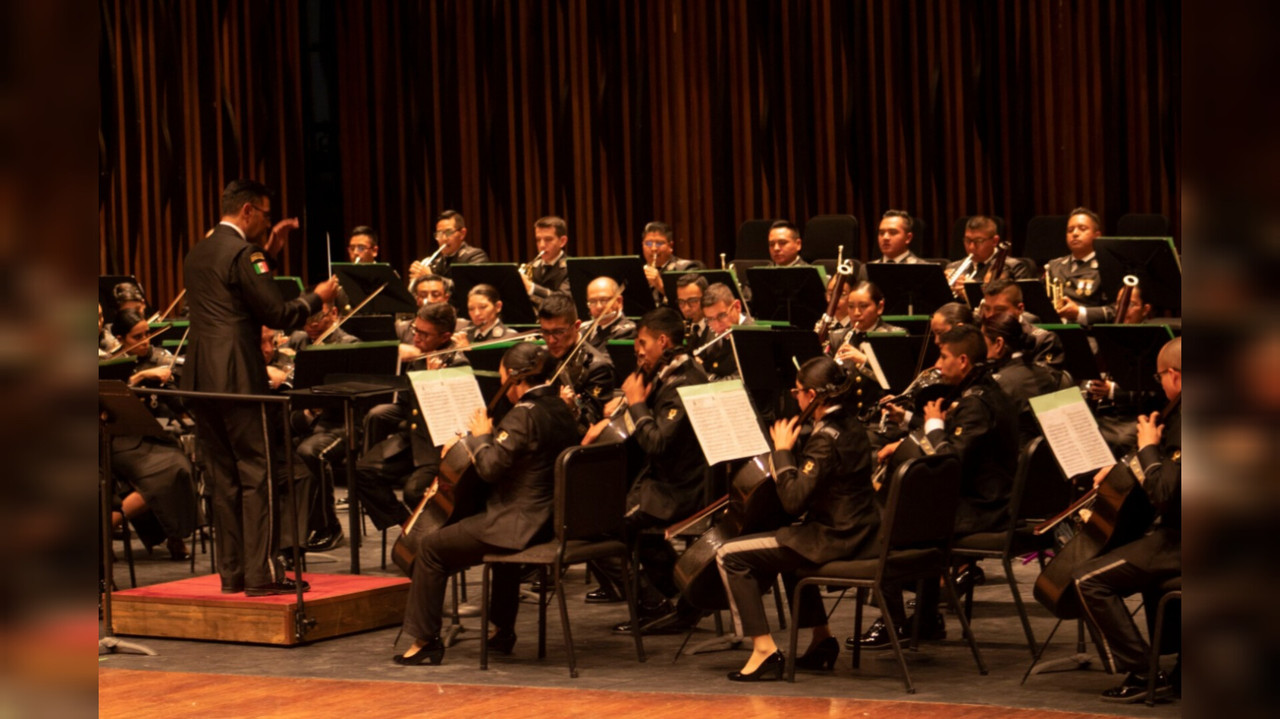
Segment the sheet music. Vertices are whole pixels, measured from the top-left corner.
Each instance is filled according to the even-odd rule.
[[[770,451],[753,407],[741,380],[725,380],[691,387],[681,387],[677,390],[680,395],[708,464],[756,456]]]
[[[469,421],[477,409],[484,410],[486,406],[472,368],[466,366],[431,370],[416,370],[407,373],[417,400],[422,418],[426,421],[428,432],[434,445],[441,446],[457,435],[466,433]]]
[[[1043,430],[1046,439],[1065,476],[1070,477],[1094,471],[1117,462],[1099,431],[1095,420],[1079,389],[1069,388],[1060,391],[1031,398],[1029,402]]]

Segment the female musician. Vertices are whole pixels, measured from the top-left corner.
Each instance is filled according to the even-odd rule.
[[[99,355],[99,360],[108,359],[117,350],[122,346],[110,330],[105,325],[104,315],[100,302],[98,305],[98,320],[99,324],[98,331]]]
[[[886,323],[882,319],[884,308],[884,294],[875,284],[868,282],[861,282],[848,293],[847,308],[851,322],[849,331],[844,335],[843,341],[837,348],[835,355],[836,359],[843,363],[851,362],[860,368],[866,365],[867,357],[858,347],[867,332],[906,332],[903,328]]]
[[[164,541],[174,561],[188,557],[183,538],[191,534],[196,524],[196,501],[192,467],[175,440],[134,436],[121,436],[112,439],[112,468],[118,482],[116,497],[121,501],[112,514],[113,526],[120,526],[127,519],[131,521],[147,549]],[[122,338],[122,344],[129,354],[139,358],[139,369],[130,377],[129,384],[135,386],[144,382],[163,384],[169,382],[171,355],[146,341],[148,323],[139,310],[129,309],[120,312],[113,324],[113,333]],[[167,421],[177,419],[169,412],[160,412],[157,418],[179,430],[181,425]]]
[[[1071,387],[1073,383],[1069,374],[1033,360],[1025,350],[1025,337],[1021,324],[1015,316],[1002,314],[988,317],[981,323],[981,330],[987,346],[987,357],[994,372],[992,377],[1004,392],[1012,399],[1018,410],[1020,439],[1024,444],[1040,434],[1039,426],[1030,409],[1029,398]]]
[[[523,342],[505,351],[499,370],[507,398],[515,404],[494,431],[492,420],[481,410],[470,421],[470,434],[460,441],[466,442],[479,477],[492,485],[485,510],[424,537],[413,567],[403,631],[416,640],[403,655],[395,655],[392,660],[401,665],[440,664],[445,650],[440,637],[444,597],[449,576],[481,561],[484,555],[522,549],[546,536],[553,513],[555,460],[562,450],[578,442],[576,422],[555,388],[546,384],[552,364],[546,349]],[[491,647],[509,654],[516,638],[513,629],[518,606],[519,565],[503,565],[493,570],[492,615],[496,631],[488,640]]]
[[[468,344],[502,338],[508,331],[501,318],[502,303],[499,293],[492,285],[478,284],[469,291],[467,304],[472,326],[467,329],[465,334]]]
[[[805,517],[801,523],[771,532],[745,536],[727,543],[718,550],[716,559],[728,593],[738,634],[752,638],[753,652],[742,669],[727,675],[732,682],[780,678],[785,660],[770,634],[759,587],[768,586],[774,574],[781,571],[789,593],[795,588],[794,570],[842,558],[870,557],[880,521],[871,484],[871,452],[866,433],[852,411],[844,406],[851,388],[844,370],[831,359],[817,356],[801,366],[793,393],[802,411],[813,406],[814,431],[799,453],[794,449],[800,433],[796,418],[776,422],[769,430],[775,446],[770,459],[780,500],[787,512]],[[800,594],[800,626],[814,629],[808,651],[797,659],[797,666],[808,669],[832,669],[839,649],[826,624],[825,610],[816,587],[808,587]]]

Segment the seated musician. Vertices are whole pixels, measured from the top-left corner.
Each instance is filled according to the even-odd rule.
[[[433,303],[450,303],[454,284],[452,280],[444,276],[430,274],[419,277],[413,281],[410,288],[414,295],[419,307]],[[412,344],[412,322],[397,324],[397,330],[403,344]],[[466,318],[458,317],[454,332],[460,337],[469,328],[470,324]]]
[[[809,265],[800,255],[803,242],[798,228],[788,220],[777,220],[771,224],[767,239],[771,262],[770,267],[804,267]]]
[[[674,229],[663,221],[651,221],[644,226],[642,233],[642,254],[645,261],[644,273],[657,307],[669,304],[662,278],[663,272],[684,272],[690,270],[703,269],[702,262],[680,258],[674,255],[675,237]]]
[[[743,311],[741,300],[735,297],[730,287],[722,283],[715,283],[708,286],[702,297],[702,311],[708,327],[709,338],[706,344],[721,336],[714,346],[708,347],[698,358],[711,380],[723,379],[737,376],[738,372],[733,343],[728,336],[721,337],[726,332],[733,328],[744,325],[753,325],[754,321]]]
[[[885,446],[879,451],[878,462],[890,462],[902,442],[917,442],[925,453],[945,453],[958,455],[961,463],[960,501],[954,530],[957,535],[996,530],[1008,522],[1008,507],[1019,447],[1016,407],[990,376],[986,367],[987,346],[980,331],[971,324],[958,324],[939,336],[940,355],[936,365],[942,383],[959,393],[958,399],[944,408],[945,397],[934,400],[923,406],[923,442],[911,437]],[[944,639],[946,631],[942,615],[937,611],[939,586],[936,582],[926,582],[916,608],[921,617],[921,639]],[[909,636],[909,621],[905,615],[901,586],[886,586],[884,593],[887,611],[902,638]],[[880,649],[891,646],[886,625],[878,620],[860,639],[863,648]]]
[[[360,457],[356,469],[359,475],[356,491],[359,499],[377,529],[381,530],[397,524],[404,525],[410,517],[409,506],[415,506],[437,475],[440,463],[440,453],[430,437],[414,393],[406,390],[398,393],[396,404],[374,406],[366,420],[367,433],[374,432],[374,426],[398,425],[398,429],[389,436],[373,445]],[[448,303],[433,303],[420,308],[413,322],[415,347],[424,356],[403,368],[407,370],[433,369],[463,365],[468,362],[460,352],[450,352],[424,357],[450,346],[457,313]],[[396,498],[393,486],[403,481],[404,502]]]
[[[905,264],[916,264],[926,262],[909,250],[915,227],[915,222],[909,213],[902,210],[890,209],[883,214],[878,227],[877,240],[883,257],[871,262],[880,263]]]
[[[439,253],[428,267],[420,261],[414,261],[409,268],[409,277],[412,279],[431,274],[448,277],[454,264],[471,264],[486,263],[490,261],[484,249],[467,244],[468,230],[464,217],[456,210],[447,210],[438,215],[433,236],[438,245]]]
[[[553,361],[552,373],[556,372],[566,362],[570,363],[556,380],[561,386],[561,397],[575,414],[583,431],[603,418],[603,405],[612,398],[617,382],[613,361],[609,354],[584,341],[580,342],[580,326],[576,307],[568,292],[552,292],[542,303],[538,311],[540,331]]]
[[[706,502],[707,464],[677,388],[707,383],[706,374],[683,346],[683,317],[669,306],[650,311],[641,318],[636,343],[638,370],[623,382],[624,397],[610,403],[605,410],[608,416],[619,410],[626,401],[626,424],[633,428],[631,437],[648,458],[647,466],[632,487],[627,499],[626,521],[629,541],[638,541],[641,569],[640,622],[644,633],[682,633],[695,624],[702,613],[682,600],[674,610],[669,600],[679,595],[672,574],[678,556],[663,536],[639,532],[645,528],[664,527],[699,510]],[[594,442],[610,422],[603,420],[590,428],[583,440],[584,445]],[[621,567],[611,567],[610,580],[621,588]],[[615,632],[630,633],[629,622],[614,627]]]
[[[801,432],[796,418],[777,421],[769,430],[775,448],[769,459],[781,504],[790,515],[804,517],[799,524],[726,542],[715,555],[728,594],[738,636],[751,637],[753,652],[742,669],[727,675],[733,682],[780,678],[784,659],[770,634],[760,588],[772,585],[774,573],[782,572],[789,596],[794,596],[795,570],[836,560],[872,557],[880,519],[871,483],[871,449],[864,430],[851,408],[853,384],[843,369],[830,358],[818,357],[806,361],[798,373],[793,393],[802,412],[813,406],[814,431],[800,450],[795,447]],[[808,586],[800,596],[799,626],[814,630],[807,652],[795,660],[798,667],[808,669],[832,669],[839,649],[828,628],[826,613],[817,586]]]
[[[1033,414],[1029,402],[1031,398],[1074,386],[1070,374],[1033,359],[1026,349],[1022,326],[1014,316],[999,314],[984,318],[980,328],[987,345],[987,357],[993,371],[992,378],[1017,406],[1021,442],[1025,444],[1042,432]]]
[[[586,300],[592,318],[587,341],[598,349],[604,351],[610,339],[632,339],[636,337],[636,324],[624,316],[623,311],[624,304],[622,287],[612,278],[605,275],[592,280],[587,287]]]
[[[1035,315],[1025,312],[1022,289],[1011,279],[1001,278],[985,283],[982,288],[984,297],[980,309],[983,316],[1009,315],[1015,317],[1020,322],[1024,336],[1024,346],[1028,349],[1033,360],[1061,369],[1065,366],[1065,351],[1061,340],[1056,333],[1034,325],[1040,320]]]
[[[468,344],[500,339],[510,332],[501,320],[502,301],[496,288],[487,284],[478,284],[468,292],[467,302],[468,312],[472,325],[466,330],[465,335]]]
[[[990,266],[1000,241],[995,220],[984,215],[974,215],[969,217],[965,224],[963,245],[965,250],[973,261],[962,275],[957,275],[952,287],[957,297],[963,298],[963,286],[966,281],[986,282],[998,278],[988,276],[994,268]],[[1031,268],[1022,261],[1007,257],[999,277],[1013,279],[1030,279],[1032,275]],[[966,260],[960,259],[946,265],[945,273],[948,278],[954,276]]]
[[[195,488],[191,463],[181,449],[175,437],[184,431],[176,409],[165,403],[152,401],[149,406],[157,419],[174,437],[116,436],[111,441],[111,468],[117,482],[112,518],[113,527],[118,527],[128,519],[148,549],[164,541],[174,560],[186,559],[187,553],[183,539],[193,532],[197,520]],[[173,388],[172,354],[148,342],[148,324],[140,309],[129,308],[119,312],[113,324],[113,334],[120,338],[125,354],[135,357],[137,364],[128,384]]]
[[[411,570],[412,580],[406,607],[404,632],[415,640],[404,654],[392,657],[398,665],[440,664],[445,650],[440,637],[445,591],[450,575],[479,563],[486,554],[511,552],[550,538],[550,524],[553,514],[555,461],[561,452],[579,440],[575,421],[555,389],[546,384],[551,374],[551,358],[544,348],[522,342],[506,350],[499,371],[507,397],[514,405],[494,430],[492,420],[480,410],[470,422],[470,433],[463,439],[473,457],[476,472],[490,487],[484,513],[467,517],[425,536]],[[490,615],[496,631],[487,638],[490,648],[509,654],[515,642],[514,624],[518,608],[519,565],[501,564],[494,567]]]
[[[1102,234],[1102,224],[1098,214],[1082,206],[1071,210],[1066,230],[1066,238],[1069,254],[1049,261],[1045,267],[1046,280],[1062,286],[1063,294],[1055,309],[1063,322],[1088,325],[1113,321],[1115,309],[1104,297],[1094,245],[1095,239]]]
[[[832,352],[842,344],[844,336],[850,329],[852,321],[848,312],[848,296],[855,284],[851,282],[841,284],[841,295],[837,298],[833,314],[828,327],[827,345],[824,349],[828,354]],[[833,275],[827,282],[825,294],[829,306],[836,284],[842,280],[839,275]],[[821,317],[815,324],[815,331],[820,333],[823,320]]]
[[[102,307],[100,302],[98,305],[98,338],[99,360],[109,359],[114,352],[121,348],[121,344],[111,331],[109,327],[106,326]]]
[[[112,296],[115,302],[115,308],[117,313],[132,309],[145,316],[147,311],[147,301],[144,292],[138,284],[131,282],[121,282],[112,287]]]
[[[872,438],[872,445],[878,449],[889,442],[899,439],[906,433],[916,413],[896,403],[887,403],[881,398],[883,418],[878,429]],[[930,316],[930,335],[933,342],[939,344],[941,336],[958,326],[975,324],[972,310],[966,305],[952,301],[941,306]],[[937,382],[938,370],[936,366],[923,370],[904,394],[904,404],[913,403],[916,395],[923,389]]]
[[[833,343],[833,353],[837,361],[843,364],[856,366],[860,370],[871,371],[867,367],[867,357],[860,346],[866,338],[866,334],[873,332],[907,332],[903,328],[884,322],[882,318],[884,310],[884,295],[878,286],[873,283],[864,281],[853,287],[847,295],[847,309],[850,322],[848,331],[843,334],[839,344]]]
[[[686,326],[685,340],[686,348],[691,351],[701,346],[712,337],[702,307],[702,299],[709,284],[706,278],[699,274],[689,273],[677,278],[677,303],[680,311],[684,317]]]
[[[520,275],[533,305],[536,310],[550,293],[558,291],[565,292],[570,291],[567,269],[568,256],[565,248],[569,239],[566,220],[556,216],[545,216],[534,222],[535,243],[538,253],[534,261],[524,268]]]
[[[1124,598],[1138,592],[1143,592],[1150,631],[1163,582],[1181,575],[1181,467],[1180,397],[1181,393],[1181,338],[1175,338],[1163,347],[1157,358],[1157,372],[1164,393],[1171,405],[1165,418],[1157,412],[1137,417],[1137,453],[1134,463],[1141,471],[1130,470],[1158,512],[1144,536],[1080,566],[1075,573],[1075,585],[1083,604],[1086,622],[1108,673],[1127,672],[1124,682],[1103,692],[1103,701],[1134,702],[1148,698],[1149,647],[1132,620]],[[1180,691],[1180,658],[1171,677],[1162,672],[1157,676],[1156,691],[1157,697]],[[1176,616],[1164,624],[1166,646],[1177,647],[1179,621]],[[1097,473],[1095,486],[1116,470],[1114,465]]]

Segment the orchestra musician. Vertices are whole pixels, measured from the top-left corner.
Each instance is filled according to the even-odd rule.
[[[681,633],[698,622],[701,612],[683,600],[674,609],[670,601],[679,594],[672,575],[677,556],[670,544],[659,535],[639,532],[648,527],[664,527],[674,520],[691,515],[704,505],[708,466],[677,389],[706,383],[709,379],[684,346],[682,316],[666,306],[648,312],[640,319],[635,346],[638,370],[623,381],[623,396],[605,407],[605,414],[611,416],[626,403],[625,419],[635,443],[647,456],[649,461],[628,494],[626,520],[628,540],[637,542],[641,567],[640,629],[646,633]],[[593,425],[582,440],[584,445],[593,443],[609,425],[609,419]],[[608,565],[609,579],[618,587],[622,586],[621,566]],[[631,633],[629,621],[614,627],[616,633]]]
[[[535,243],[538,253],[537,257],[528,265],[522,267],[520,275],[533,305],[536,310],[550,293],[557,291],[570,292],[570,287],[567,269],[568,256],[565,248],[569,239],[566,221],[558,216],[545,216],[534,222]]]
[[[1157,357],[1157,373],[1163,392],[1171,404],[1168,416],[1161,417],[1159,412],[1138,416],[1136,463],[1141,470],[1132,472],[1158,513],[1143,536],[1081,565],[1074,574],[1075,584],[1084,608],[1084,616],[1107,673],[1127,673],[1121,684],[1102,692],[1103,701],[1134,702],[1148,698],[1149,648],[1130,616],[1123,598],[1142,591],[1147,610],[1148,630],[1152,627],[1161,584],[1181,574],[1181,437],[1180,426],[1181,364],[1181,337],[1168,341]],[[1180,691],[1180,658],[1171,675],[1160,672],[1156,680],[1157,697]],[[1179,621],[1176,617],[1164,625],[1165,646],[1177,646]],[[1099,471],[1093,483],[1100,484],[1115,465]]]
[[[880,519],[871,482],[871,450],[866,433],[851,406],[853,383],[847,381],[846,371],[828,357],[814,357],[800,367],[792,393],[802,412],[815,403],[813,431],[801,449],[796,446],[801,431],[796,418],[777,421],[769,430],[775,447],[769,459],[782,507],[792,516],[803,516],[801,523],[728,541],[716,552],[716,561],[730,600],[737,635],[752,639],[752,654],[741,669],[727,675],[733,682],[780,678],[785,659],[770,635],[760,587],[772,586],[775,573],[782,572],[789,596],[794,596],[795,570],[837,560],[873,557]],[[799,598],[799,626],[814,630],[808,650],[795,661],[798,667],[808,669],[833,669],[839,648],[827,625],[826,613],[817,586],[808,586]]]
[[[963,298],[963,286],[966,281],[986,282],[997,277],[986,277],[993,268],[988,265],[995,255],[1000,241],[995,220],[984,215],[973,215],[968,218],[965,224],[963,244],[966,252],[972,261],[965,273],[961,276],[957,276],[952,287],[957,296]],[[1023,262],[1007,256],[1003,268],[998,277],[1011,279],[1029,279],[1032,275],[1031,268]],[[953,277],[966,260],[960,259],[947,264],[945,271],[946,277]]]
[[[584,341],[580,342],[580,322],[575,305],[569,293],[556,291],[548,295],[538,310],[538,318],[541,334],[553,363],[553,374],[568,362],[557,381],[563,385],[559,390],[562,398],[575,413],[583,431],[603,418],[604,404],[612,398],[617,382],[615,368],[609,354]]]
[[[586,301],[592,320],[587,341],[601,351],[606,351],[608,341],[612,339],[635,339],[637,330],[637,324],[623,315],[623,290],[613,278],[606,276],[596,278],[589,283],[586,294]]]
[[[469,434],[460,440],[466,443],[479,477],[491,486],[484,513],[467,517],[425,536],[413,565],[403,629],[415,642],[403,653],[392,658],[400,665],[440,664],[445,650],[440,637],[445,591],[450,575],[481,562],[486,554],[511,552],[550,538],[550,523],[553,515],[554,469],[558,454],[579,440],[575,421],[554,387],[545,384],[551,375],[551,358],[544,348],[524,342],[507,349],[498,371],[512,408],[494,429],[492,420],[480,409],[470,421]],[[514,626],[518,607],[520,565],[508,564],[494,566],[490,614],[495,630],[486,640],[492,649],[510,654],[515,642]]]
[[[847,366],[854,366],[867,377],[874,380],[874,375],[868,364],[866,354],[861,346],[866,338],[866,334],[873,332],[907,332],[903,328],[884,322],[882,318],[884,307],[884,295],[880,288],[873,283],[866,281],[859,283],[848,292],[846,303],[850,322],[848,330],[843,334],[839,344],[833,343],[835,360]]]
[[[872,262],[881,263],[906,264],[916,264],[925,262],[908,249],[914,236],[915,223],[910,214],[902,210],[890,209],[883,214],[878,227],[877,238],[882,257]]]
[[[1023,344],[1034,361],[1042,362],[1060,370],[1065,366],[1065,351],[1061,340],[1056,333],[1034,325],[1040,319],[1025,312],[1022,289],[1010,278],[999,278],[982,285],[984,298],[981,306],[982,314],[987,317],[1007,315],[1017,318],[1021,325],[1024,337]]]
[[[466,329],[465,336],[468,344],[500,339],[510,332],[501,319],[502,302],[496,288],[488,284],[478,284],[468,292],[467,303],[468,312],[472,325]]]
[[[484,250],[467,243],[468,231],[465,220],[461,213],[453,210],[446,210],[438,216],[433,237],[437,243],[439,252],[429,267],[419,260],[412,263],[409,270],[410,281],[422,276],[432,274],[448,277],[453,264],[474,264],[490,262],[489,258]]]
[[[772,267],[802,267],[809,265],[800,255],[803,242],[798,228],[788,220],[777,220],[771,224],[767,240]]]
[[[705,344],[733,328],[754,325],[754,321],[743,310],[741,301],[735,297],[730,287],[722,283],[715,283],[708,286],[702,296],[702,312],[707,324],[709,338]],[[734,344],[729,336],[718,341],[716,346],[708,347],[698,358],[711,380],[725,379],[738,376],[737,361],[734,352]]]
[[[1046,278],[1052,283],[1062,283],[1063,295],[1055,308],[1062,321],[1086,326],[1113,321],[1115,309],[1103,295],[1094,242],[1102,233],[1102,224],[1099,215],[1085,207],[1077,207],[1070,212],[1066,232],[1066,242],[1070,254],[1049,261],[1045,268]]]
[[[677,281],[677,305],[684,318],[686,326],[685,340],[686,348],[692,351],[703,345],[712,337],[702,307],[702,299],[709,284],[704,276],[692,272],[680,276]]]
[[[997,314],[982,319],[981,330],[987,345],[987,357],[993,373],[992,378],[1017,406],[1020,443],[1025,444],[1042,432],[1030,406],[1029,400],[1033,397],[1072,387],[1073,383],[1070,374],[1033,359],[1024,346],[1026,336],[1020,323],[1013,315]]]
[[[683,272],[691,270],[703,269],[703,264],[696,260],[680,258],[674,255],[675,236],[674,231],[666,222],[652,221],[644,226],[642,233],[642,252],[645,262],[644,270],[647,283],[651,289],[656,306],[667,305],[668,301],[662,278],[663,272]]]

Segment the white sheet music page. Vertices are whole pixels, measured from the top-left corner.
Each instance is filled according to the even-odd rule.
[[[771,451],[741,380],[726,380],[677,389],[680,395],[708,464],[756,456]]]
[[[468,366],[429,370],[411,371],[407,373],[417,400],[422,418],[426,421],[428,431],[434,445],[441,446],[458,434],[465,434],[470,419],[477,409],[484,410],[486,406],[472,368]]]
[[[1046,439],[1065,476],[1070,477],[1094,471],[1115,463],[1115,459],[1098,429],[1097,423],[1078,388],[1069,388],[1060,391],[1031,398],[1029,402],[1043,430]]]

